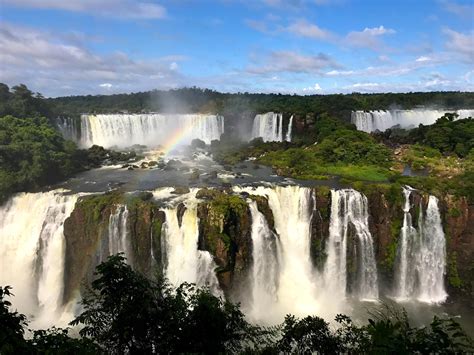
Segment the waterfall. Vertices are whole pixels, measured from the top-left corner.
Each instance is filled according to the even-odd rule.
[[[396,298],[403,300],[417,299],[427,303],[439,303],[445,301],[447,297],[444,284],[444,276],[446,268],[446,243],[441,221],[438,205],[438,201],[434,196],[430,196],[425,214],[420,204],[420,210],[417,231],[412,225],[410,210],[410,196],[412,189],[405,186],[404,191],[405,200],[404,211],[404,218],[398,251],[396,283]]]
[[[313,210],[312,205],[312,194],[311,189],[298,186],[287,186],[263,187],[253,188],[234,187],[234,191],[263,196],[267,198],[274,217],[275,229],[279,238],[278,249],[277,253],[278,257],[279,273],[276,300],[271,304],[272,310],[271,314],[267,313],[262,320],[269,322],[280,321],[286,314],[290,313],[301,316],[311,314],[317,314],[325,311],[320,309],[317,298],[316,273],[313,268],[310,256],[310,227]],[[271,306],[265,305],[266,310]]]
[[[196,205],[188,204],[182,218],[182,222],[179,226],[178,219],[178,209],[174,207],[164,209],[166,220],[163,231],[163,245],[165,249],[166,257],[166,264],[164,268],[164,272],[166,276],[173,285],[178,286],[184,282],[194,283],[198,286],[208,286],[213,293],[217,295],[222,295],[215,272],[217,266],[209,252],[198,250],[198,241],[199,233],[197,211]]]
[[[272,141],[283,142],[283,115],[280,113],[269,112],[264,114],[257,114],[254,119],[252,131],[252,139],[260,137],[266,142]]]
[[[80,136],[80,128],[77,124],[75,119],[70,117],[64,117],[60,116],[55,119],[55,122],[58,129],[64,138],[70,140],[77,141]]]
[[[63,285],[63,277],[65,258],[65,245],[63,233],[63,225],[66,218],[71,214],[77,199],[77,195],[68,195],[59,190],[41,193],[21,193],[10,199],[7,203],[0,207],[0,286],[12,285],[14,296],[12,300],[13,306],[33,320],[33,327],[46,327],[54,325],[62,325],[57,322],[65,314],[62,303]]]
[[[467,109],[459,110],[451,110],[417,109],[409,110],[371,111],[367,112],[363,111],[353,111],[351,114],[351,121],[356,125],[357,129],[367,132],[371,132],[377,130],[383,131],[396,125],[399,125],[403,128],[417,127],[420,124],[429,125],[435,123],[437,119],[443,116],[447,112],[454,112],[458,114],[460,119],[470,117],[474,117],[474,110]]]
[[[127,207],[123,205],[118,205],[114,212],[110,214],[107,235],[100,240],[101,244],[99,262],[103,262],[107,260],[108,257],[122,252],[130,265],[133,265],[133,255],[132,255],[130,242],[128,236],[127,222],[128,214],[129,213]]]
[[[444,285],[444,276],[446,268],[446,246],[444,233],[442,227],[440,213],[438,207],[438,200],[433,196],[430,195],[425,215],[423,219],[421,236],[420,261],[419,265],[420,269],[420,290],[418,298],[421,301],[433,303],[437,303],[445,301],[447,297]]]
[[[250,201],[249,204],[252,220],[252,228],[251,232],[253,252],[253,260],[251,278],[252,305],[249,313],[252,318],[256,320],[264,319],[267,315],[267,309],[268,305],[273,304],[277,301],[278,273],[278,263],[275,237],[270,229],[264,215],[259,211],[255,201]]]
[[[291,115],[289,122],[288,129],[285,139],[286,141],[291,142],[292,129],[293,121],[293,117],[295,116]]]
[[[406,299],[410,297],[410,295],[414,293],[415,279],[415,273],[413,272],[415,265],[411,264],[414,259],[414,244],[417,239],[417,232],[412,223],[412,217],[410,213],[411,206],[410,203],[410,196],[413,189],[407,186],[403,188],[403,190],[405,201],[403,209],[404,215],[403,224],[401,229],[399,245],[397,270],[396,274],[397,290],[397,298],[402,299]]]
[[[185,144],[196,138],[202,140],[208,144],[213,140],[218,140],[224,131],[224,116],[199,114],[161,114],[152,113],[148,114],[115,114],[81,115],[81,135],[78,143],[83,147],[88,147],[94,144],[109,148],[115,146],[123,148],[138,144],[154,147],[161,145],[179,142]]]
[[[348,240],[351,236],[350,230],[353,229],[354,235],[358,244],[357,253],[357,280],[355,290],[355,294],[361,299],[378,299],[377,271],[372,237],[368,228],[368,219],[367,198],[360,193],[351,189],[346,190],[331,190],[331,212],[329,233],[329,237],[326,246],[327,259],[323,274],[324,284],[332,295],[339,297],[345,297],[347,289],[347,252]]]

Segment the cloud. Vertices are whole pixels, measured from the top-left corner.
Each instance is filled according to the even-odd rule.
[[[442,0],[444,1],[439,1],[445,10],[459,17],[467,19],[473,20],[474,7],[472,3],[470,4],[462,5],[452,1]]]
[[[322,90],[321,86],[317,83],[315,84],[313,85],[315,86],[306,87],[301,90],[304,92],[317,92],[322,91]]]
[[[257,58],[257,62],[262,62],[265,64],[251,66],[246,71],[252,74],[260,74],[286,72],[289,73],[321,73],[323,69],[341,67],[338,63],[326,54],[320,53],[316,55],[305,55],[290,51],[274,51],[262,58]]]
[[[463,57],[472,64],[472,61],[474,61],[474,31],[471,31],[466,34],[455,31],[449,28],[444,28],[443,32],[448,38],[446,43],[446,47],[450,50],[458,54]]]
[[[425,56],[421,56],[419,57],[414,61],[418,62],[422,62],[429,61],[432,59],[429,57]]]
[[[92,0],[2,0],[3,4],[18,7],[41,9],[59,10],[84,13],[96,16],[104,16],[125,19],[161,19],[166,17],[166,8],[156,3],[130,0],[104,0],[100,1]]]
[[[389,29],[382,26],[371,28],[366,28],[362,31],[352,31],[346,35],[345,42],[351,46],[369,48],[375,50],[379,50],[383,49],[384,45],[380,38],[380,37],[389,34],[393,34],[397,32],[393,29]]]
[[[185,81],[178,69],[177,63],[185,57],[175,55],[148,60],[139,60],[131,58],[126,53],[116,52],[100,55],[92,52],[86,47],[73,43],[68,42],[63,37],[26,27],[21,27],[3,23],[0,27],[0,64],[0,81],[11,85],[21,83],[31,86],[33,90],[42,92],[47,95],[90,93],[97,92],[97,88],[111,89],[115,92],[159,87],[168,88],[183,85]]]
[[[406,75],[419,69],[438,65],[446,62],[448,58],[442,57],[420,57],[415,60],[402,63],[388,65],[388,60],[385,64],[378,66],[370,66],[362,69],[342,70],[333,70],[325,72],[325,76],[332,77],[385,77]]]
[[[333,36],[329,31],[322,29],[316,25],[310,23],[303,19],[296,22],[288,26],[286,30],[298,36],[311,38],[316,39],[327,40],[332,38]]]

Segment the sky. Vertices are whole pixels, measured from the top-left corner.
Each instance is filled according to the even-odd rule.
[[[299,94],[303,95],[360,92],[395,92],[453,90],[474,91],[474,0],[190,0],[102,0],[0,0],[0,81],[10,86],[22,83],[48,97],[76,95],[121,93],[195,86],[226,92],[264,92]]]

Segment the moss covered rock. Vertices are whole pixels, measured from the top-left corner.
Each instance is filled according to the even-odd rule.
[[[210,200],[198,203],[199,233],[199,249],[208,251],[213,255],[218,267],[218,278],[222,288],[226,291],[230,290],[235,281],[242,280],[250,265],[251,261],[251,218],[249,209],[245,200],[240,197],[222,191],[205,189],[198,192],[197,196],[205,196]]]

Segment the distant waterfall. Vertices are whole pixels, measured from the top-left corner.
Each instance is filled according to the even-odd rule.
[[[371,132],[378,130],[383,131],[396,125],[399,125],[403,128],[417,127],[420,124],[429,125],[435,123],[437,119],[443,116],[447,112],[454,112],[458,114],[460,119],[470,117],[474,117],[474,110],[445,110],[416,109],[410,110],[371,111],[367,112],[363,111],[353,111],[351,114],[351,120],[356,126],[359,131]]]
[[[277,254],[275,237],[270,229],[264,216],[259,210],[255,201],[251,201],[249,204],[252,220],[252,232],[253,260],[251,278],[252,305],[250,312],[251,317],[257,320],[264,319],[267,315],[267,309],[268,305],[273,304],[277,301],[278,275],[279,275]]]
[[[217,266],[209,252],[198,250],[198,239],[199,235],[198,224],[197,210],[195,205],[188,205],[183,215],[181,227],[178,222],[178,211],[177,207],[164,209],[166,217],[166,221],[164,225],[163,237],[166,256],[165,275],[173,285],[178,286],[184,282],[194,283],[198,286],[208,286],[213,293],[217,295],[222,295],[215,272]]]
[[[283,142],[283,114],[279,113],[268,112],[264,114],[257,114],[254,119],[252,131],[252,139],[260,137],[266,142],[274,141],[279,142]],[[287,133],[285,137],[285,141],[291,141],[291,135],[293,116],[290,119]]]
[[[62,303],[63,287],[63,277],[65,258],[65,246],[63,232],[63,225],[66,218],[71,214],[77,199],[77,195],[67,195],[58,190],[42,193],[26,193],[18,194],[0,208],[0,285],[12,285],[15,297],[11,298],[15,308],[32,318],[34,326],[45,327],[56,325],[64,311]]]
[[[397,284],[396,297],[400,299],[410,299],[415,298],[423,302],[432,303],[439,303],[446,300],[447,296],[444,284],[444,276],[446,269],[446,243],[444,233],[442,227],[440,214],[436,197],[430,195],[425,214],[420,205],[420,211],[417,230],[411,225],[410,204],[410,197],[411,189],[407,187],[404,191],[405,196],[404,217],[398,254],[398,260],[396,280]]]
[[[79,144],[83,147],[88,147],[94,144],[109,148],[115,146],[122,148],[138,144],[154,147],[159,145],[179,142],[188,143],[193,139],[200,139],[208,144],[213,140],[218,140],[224,131],[224,117],[217,115],[193,114],[161,114],[151,113],[149,114],[114,114],[82,115]]]
[[[285,139],[286,141],[291,142],[292,129],[293,123],[293,117],[295,116],[291,115],[289,122],[288,129]]]
[[[372,237],[368,228],[368,221],[367,198],[360,193],[354,190],[331,190],[331,214],[329,236],[326,246],[327,259],[324,271],[324,282],[330,293],[339,297],[345,297],[347,288],[347,251],[348,239],[351,237],[350,230],[352,226],[358,244],[357,253],[357,270],[356,295],[361,299],[378,299],[377,271]]]
[[[60,117],[62,116],[55,118],[55,122],[58,129],[64,138],[69,140],[78,141],[79,138],[80,140],[80,125],[78,125],[76,119],[75,119],[71,117]]]

